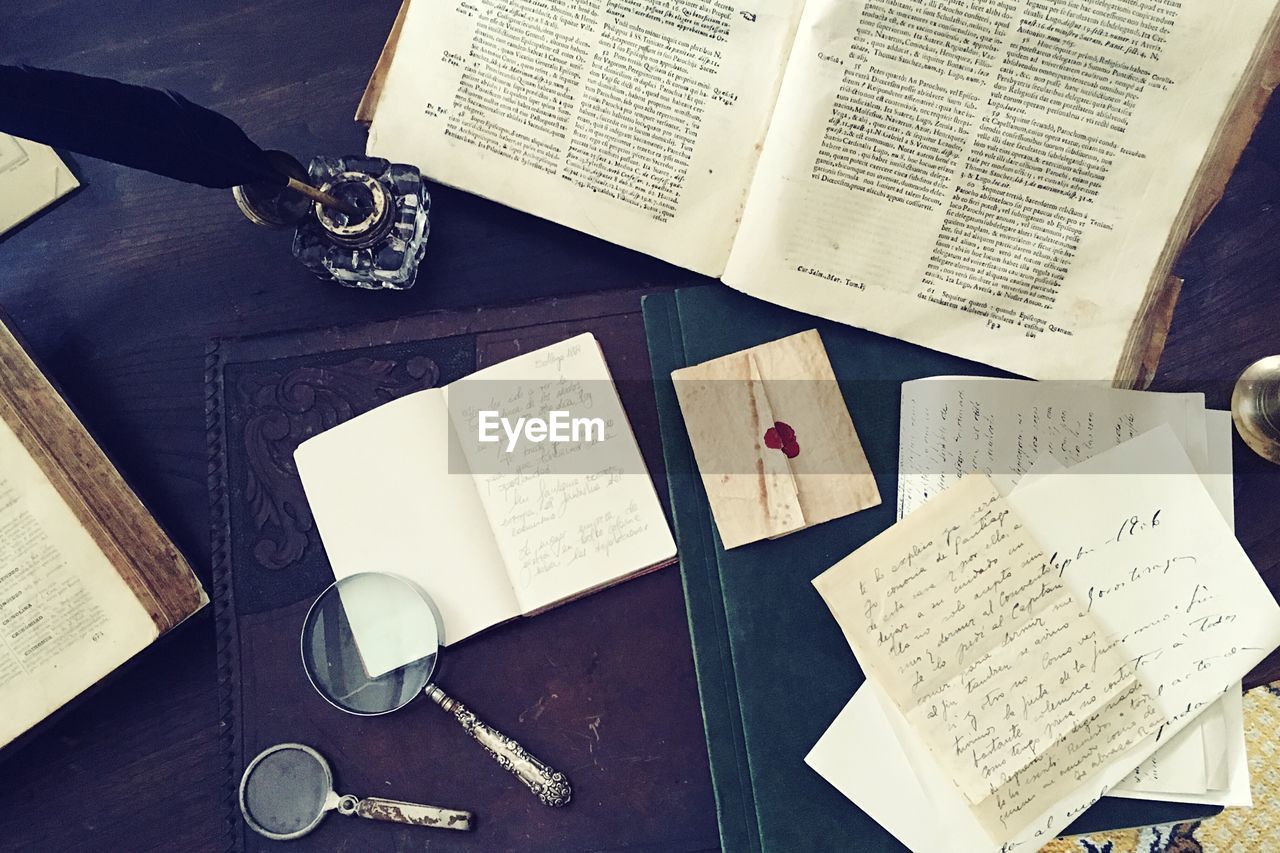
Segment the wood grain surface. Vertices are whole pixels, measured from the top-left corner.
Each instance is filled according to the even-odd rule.
[[[207,581],[209,551],[203,385],[205,343],[210,337],[265,333],[391,318],[436,308],[491,304],[607,288],[694,283],[697,277],[668,265],[445,188],[434,188],[433,229],[423,279],[405,294],[354,292],[315,281],[289,255],[289,235],[255,228],[240,216],[227,193],[183,185],[85,158],[66,158],[85,187],[0,241],[0,304],[108,454]],[[25,0],[6,4],[0,14],[0,59],[110,76],[172,89],[235,118],[259,144],[306,156],[362,151],[364,133],[350,119],[397,11],[398,0],[256,0],[185,0],[171,4],[131,0]],[[221,816],[213,626],[207,614],[185,624],[0,766],[7,799],[0,813],[0,851],[214,850]],[[1280,108],[1270,106],[1223,199],[1178,265],[1186,281],[1156,384],[1160,390],[1203,390],[1215,406],[1226,406],[1234,377],[1254,359],[1280,350]],[[1238,535],[1273,589],[1280,588],[1280,471],[1251,455],[1237,439]],[[1272,659],[1255,672],[1254,682],[1280,677],[1280,661]]]

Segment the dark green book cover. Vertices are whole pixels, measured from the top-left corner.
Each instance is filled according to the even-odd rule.
[[[1005,376],[994,369],[895,340],[779,308],[715,285],[645,297],[644,312],[684,584],[723,846],[728,851],[887,851],[905,848],[804,763],[804,757],[864,680],[850,649],[810,580],[895,522],[901,383],[935,374]],[[882,497],[881,506],[780,538],[725,551],[717,536],[670,378],[671,371],[812,328],[820,331]],[[1212,808],[1105,798],[1073,825],[1072,832],[1160,823],[1216,813]]]

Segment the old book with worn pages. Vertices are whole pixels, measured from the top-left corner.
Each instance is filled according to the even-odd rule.
[[[1068,11],[1047,0],[938,4],[930,0],[767,0],[747,6],[678,1],[545,4],[531,0],[407,0],[357,116],[371,122],[368,153],[420,165],[431,178],[711,276],[762,299],[1038,378],[1101,379],[1139,387],[1149,381],[1159,357],[1181,283],[1171,273],[1182,246],[1217,201],[1277,79],[1277,0],[1135,4],[1086,0]]]
[[[207,603],[207,597],[189,565],[11,333],[0,322],[0,710],[0,747],[9,743],[128,660]]]

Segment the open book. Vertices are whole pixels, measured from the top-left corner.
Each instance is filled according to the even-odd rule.
[[[208,602],[206,595],[186,562],[6,327],[0,322],[0,710],[0,747],[8,744],[128,660]]]
[[[335,578],[371,571],[391,572],[411,579],[429,593],[440,613],[447,644],[518,616],[532,614],[673,561],[677,549],[598,344],[592,335],[584,334],[494,365],[446,387],[416,392],[379,407],[301,443],[294,457]],[[599,422],[600,430],[564,428],[569,441],[532,440],[527,429],[518,440],[493,422],[504,417],[509,427],[521,418],[549,420],[554,411]]]
[[[1150,380],[1181,284],[1170,275],[1179,250],[1220,195],[1276,80],[1276,0],[1137,3],[1085,0],[1067,10],[1050,0],[942,4],[929,0],[766,0],[701,3],[678,0],[543,3],[532,0],[408,0],[357,118],[371,119],[368,153],[420,165],[429,177],[708,275],[757,297],[1038,378],[1102,379],[1133,385]]]

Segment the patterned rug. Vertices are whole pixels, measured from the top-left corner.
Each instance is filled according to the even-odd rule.
[[[1251,809],[1230,808],[1207,820],[1059,839],[1042,848],[1041,853],[1267,853],[1280,850],[1280,681],[1252,690],[1244,696],[1245,729],[1254,805]]]

